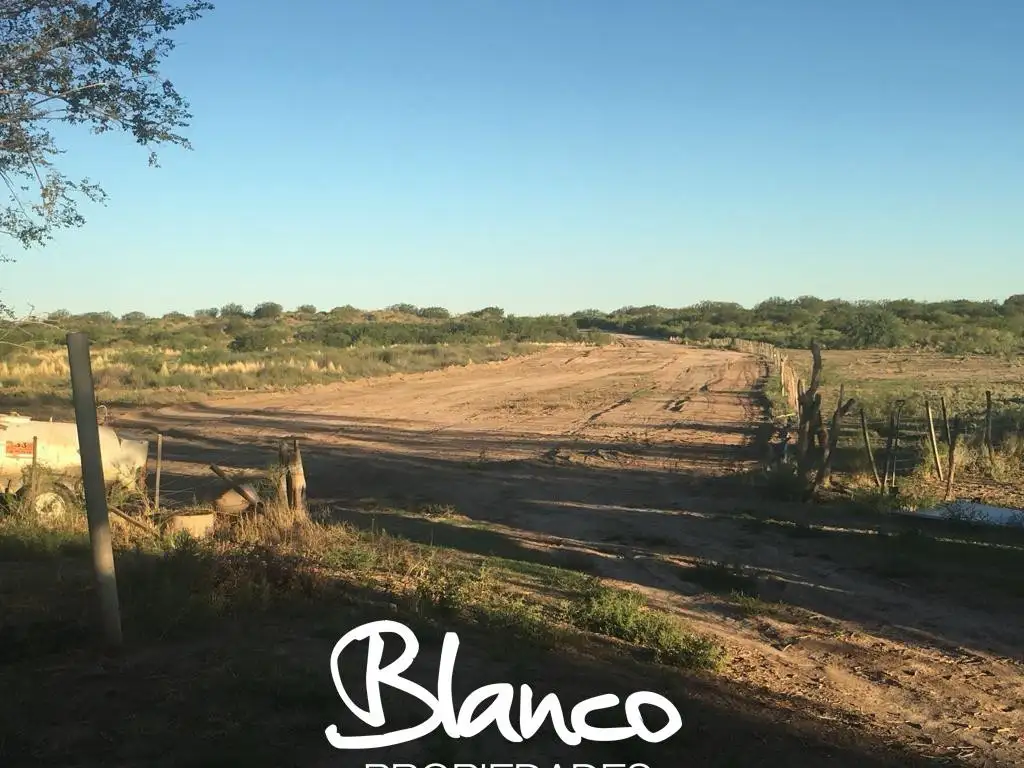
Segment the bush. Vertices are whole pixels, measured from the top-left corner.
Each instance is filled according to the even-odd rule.
[[[264,302],[256,306],[253,312],[253,317],[257,319],[275,319],[281,316],[283,312],[283,306],[274,302]]]
[[[270,350],[280,345],[285,340],[287,333],[281,328],[271,327],[248,330],[236,336],[229,346],[232,351],[241,352],[253,352]]]

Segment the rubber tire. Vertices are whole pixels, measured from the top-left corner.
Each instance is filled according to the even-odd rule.
[[[34,505],[33,515],[39,523],[47,523],[59,519],[68,515],[74,507],[75,501],[73,493],[62,485],[56,484],[41,489]],[[27,489],[23,487],[17,494],[19,501],[25,498]]]

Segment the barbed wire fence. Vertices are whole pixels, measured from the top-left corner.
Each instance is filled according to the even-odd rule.
[[[863,403],[852,397],[853,405],[843,412],[845,390],[841,385],[836,393],[805,390],[808,386],[791,361],[791,352],[767,343],[738,339],[710,340],[709,346],[729,348],[756,356],[766,364],[769,382],[769,399],[786,403],[790,413],[771,415],[789,420],[779,431],[778,457],[784,462],[799,461],[808,449],[807,432],[821,431],[824,466],[819,482],[829,485],[833,476],[874,485],[883,496],[913,482],[921,494],[944,500],[964,497],[987,503],[1024,506],[1024,391],[1019,395],[997,394],[990,390],[948,398],[940,393],[921,390],[880,402],[874,397]],[[794,430],[797,434],[797,451],[790,450]],[[817,424],[804,424],[818,415]],[[823,416],[831,413],[831,424]],[[818,414],[806,413],[816,407]]]
[[[1019,405],[1013,397],[998,398],[986,391],[983,401],[957,408],[954,414],[940,395],[924,399],[923,409],[908,408],[908,402],[897,400],[888,408],[864,408],[861,418],[844,421],[838,441],[837,467],[849,475],[871,475],[876,485],[883,492],[911,479],[926,493],[945,500],[963,496],[982,502],[1020,504],[1024,499],[1024,426],[1019,415]]]

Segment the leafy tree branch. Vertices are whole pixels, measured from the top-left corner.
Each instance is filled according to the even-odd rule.
[[[106,197],[101,187],[88,179],[70,180],[56,167],[55,160],[62,152],[51,129],[55,124],[86,125],[95,134],[117,130],[130,134],[138,144],[149,147],[171,144],[188,149],[190,145],[183,133],[191,118],[188,105],[170,80],[161,77],[159,66],[175,45],[169,34],[214,7],[208,2],[197,0],[181,4],[166,0],[0,0],[0,178],[5,199],[0,205],[0,231],[27,248],[46,244],[58,229],[78,227],[86,222],[78,207],[83,200],[102,203]],[[156,151],[150,151],[150,165],[157,165]]]

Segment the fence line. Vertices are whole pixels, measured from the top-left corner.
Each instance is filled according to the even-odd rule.
[[[764,342],[759,342],[736,338],[710,340],[710,345],[714,347],[727,347],[745,353],[754,355],[764,360],[768,367],[770,375],[778,377],[784,398],[792,413],[797,413],[799,406],[799,397],[800,379],[785,353],[779,348],[774,345]]]
[[[933,483],[948,495],[952,490],[950,452],[956,465],[955,484],[976,498],[998,502],[1024,503],[1024,418],[1004,411],[1005,407],[1021,407],[1022,397],[995,398],[992,392],[985,392],[984,402],[953,404],[933,393],[916,392],[878,412],[869,413],[870,405],[857,403],[855,412],[836,420],[835,473],[847,475],[863,475],[872,473],[871,461],[878,462],[877,471],[883,478],[883,490],[888,480],[916,475]],[[783,351],[771,344],[741,339],[716,339],[708,341],[711,347],[729,348],[757,356],[766,362],[770,374],[778,378],[786,401],[799,415],[801,391],[805,384]]]

